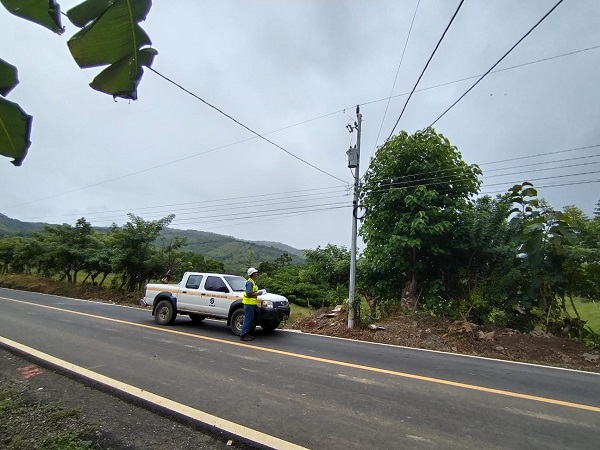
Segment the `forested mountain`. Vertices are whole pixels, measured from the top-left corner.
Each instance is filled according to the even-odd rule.
[[[187,239],[187,243],[183,246],[182,250],[198,253],[223,263],[227,272],[242,273],[251,265],[257,266],[264,261],[272,262],[287,251],[294,264],[304,262],[303,252],[299,250],[281,243],[263,241],[255,243],[242,240],[229,236],[193,230],[181,230],[170,228],[165,228],[160,235],[165,241],[169,241],[176,237],[183,237]],[[8,236],[25,236],[36,231],[43,231],[45,226],[50,226],[54,224],[25,222],[10,218],[0,213],[0,238]],[[98,232],[107,231],[107,227],[95,227]]]
[[[273,247],[287,253],[292,257],[295,255],[303,259],[306,251],[297,249],[288,245],[277,242],[267,241],[254,241],[254,244],[270,247]]]
[[[303,251],[280,243],[261,241],[256,243],[237,239],[233,237],[214,233],[191,230],[181,230],[166,228],[161,233],[161,237],[170,240],[175,237],[183,237],[187,239],[187,244],[183,246],[182,250],[198,253],[224,263],[227,270],[235,273],[242,272],[249,266],[257,266],[264,261],[272,262],[286,252],[290,255],[293,263],[304,263]]]
[[[35,231],[40,231],[44,229],[45,223],[29,222],[23,222],[16,219],[12,219],[1,213],[0,214],[0,237],[9,236],[23,236]]]

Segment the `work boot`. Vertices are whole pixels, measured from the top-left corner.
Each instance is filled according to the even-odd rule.
[[[249,335],[243,335],[245,336],[241,336],[240,339],[242,341],[252,341],[254,339],[253,336]]]

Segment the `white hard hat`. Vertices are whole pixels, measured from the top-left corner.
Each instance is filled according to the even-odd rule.
[[[247,272],[248,276],[252,276],[251,275],[258,272],[258,270],[256,268],[252,267],[250,268],[249,268]]]

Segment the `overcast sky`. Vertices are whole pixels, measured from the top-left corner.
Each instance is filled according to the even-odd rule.
[[[387,138],[401,111],[409,93],[460,1],[421,0],[385,119],[384,114],[418,0],[364,1],[323,0],[251,1],[156,0],[143,26],[158,52],[153,68],[260,133],[300,158],[330,174],[324,174],[252,134],[147,69],[140,85],[138,102],[117,101],[87,86],[100,69],[79,70],[68,51],[66,41],[77,29],[65,18],[66,33],[61,37],[0,9],[0,57],[19,68],[20,85],[8,96],[34,117],[31,148],[22,166],[16,169],[7,158],[0,158],[2,189],[0,212],[18,220],[73,224],[82,215],[94,225],[124,224],[127,211],[149,220],[176,213],[172,228],[212,231],[244,239],[278,241],[303,249],[329,244],[351,245],[351,199],[345,184],[353,181],[344,154],[357,137],[345,128],[355,117],[355,105],[363,103],[362,175],[376,147]],[[600,3],[596,0],[566,0],[497,67],[501,69],[586,49],[590,50],[491,74],[434,126],[457,146],[466,162],[480,164],[484,172],[483,193],[502,193],[518,181],[529,180],[539,186],[563,184],[538,190],[556,209],[573,203],[590,215],[600,197],[600,147],[567,151],[579,147],[600,145]],[[555,4],[556,0],[466,0],[418,87],[426,88],[484,73]],[[397,128],[412,133],[429,125],[476,80],[472,79],[418,92],[412,98]],[[80,2],[60,1],[64,11]],[[541,154],[547,155],[498,163],[494,162]]]

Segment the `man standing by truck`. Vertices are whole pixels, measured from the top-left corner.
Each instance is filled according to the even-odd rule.
[[[249,333],[254,320],[255,308],[258,302],[257,297],[263,294],[264,290],[259,290],[255,282],[258,275],[258,269],[252,267],[247,270],[248,278],[242,300],[244,311],[244,318],[240,338],[243,341],[250,341],[254,339]]]

